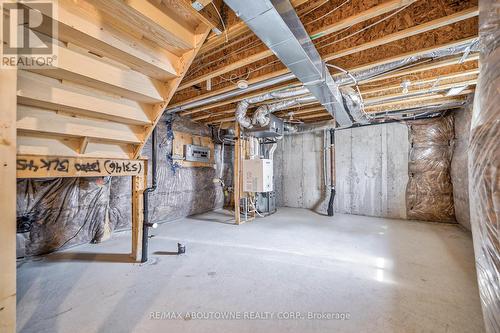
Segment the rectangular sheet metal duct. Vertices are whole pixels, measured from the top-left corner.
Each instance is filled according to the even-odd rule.
[[[351,119],[344,106],[341,94],[338,88],[306,31],[289,0],[223,0],[269,48],[282,62],[309,90],[335,119],[342,126],[348,126],[352,125]]]

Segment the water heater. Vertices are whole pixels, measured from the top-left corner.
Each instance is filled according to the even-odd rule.
[[[243,161],[243,192],[268,192],[273,191],[273,161],[270,159],[249,159]]]

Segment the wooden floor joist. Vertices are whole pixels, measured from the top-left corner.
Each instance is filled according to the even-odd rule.
[[[423,48],[419,50],[400,54],[396,56],[393,56],[350,68],[345,68],[351,72],[357,72],[369,69],[378,66],[397,61],[411,57],[417,57],[429,53],[469,44],[476,40],[476,36],[474,36],[447,43],[435,45],[435,46]],[[184,104],[193,102],[233,90],[238,89],[233,86],[229,86],[219,89],[210,91],[188,99],[173,103],[168,107],[176,107]],[[286,68],[275,72],[273,72],[248,80],[249,85],[259,82],[285,74],[289,72]]]
[[[475,7],[430,22],[407,29],[364,44],[347,49],[324,57],[325,61],[332,60],[364,50],[412,36],[453,23],[473,17],[478,15],[477,7]],[[343,20],[335,24],[321,29],[311,34],[312,39],[324,36],[341,30],[347,27],[386,13],[414,2],[416,0],[408,0],[406,1],[397,0],[387,2]],[[242,59],[218,69],[211,69],[209,73],[200,76],[182,83],[178,88],[181,90],[229,72],[235,69],[249,65],[259,60],[264,59],[273,55],[272,51],[268,49],[261,52],[245,57]]]
[[[226,105],[232,103],[237,102],[239,98],[235,98],[225,101],[209,105],[209,107],[203,107],[197,108],[181,113],[181,115],[191,115],[196,112],[200,115],[192,116],[191,119],[197,121],[203,120],[234,112],[235,109],[215,111],[210,111],[211,108]],[[440,83],[445,82],[448,80],[477,74],[479,71],[478,67],[469,70],[453,72],[452,73],[439,76],[435,76],[420,80],[411,80],[411,86],[418,86],[426,83],[439,81]],[[365,89],[361,84],[361,91],[363,95],[367,95],[377,93],[384,93],[384,92],[396,89],[401,89],[401,83],[396,83],[398,84],[386,85],[377,88]],[[437,68],[435,64],[431,63],[424,66],[419,66],[415,72],[415,73],[421,70]],[[262,92],[257,93],[244,94],[241,98],[245,98],[261,94]],[[392,78],[397,77],[396,74],[387,75],[388,78]],[[274,86],[274,90],[279,87],[283,88],[285,86]],[[365,81],[361,81],[362,83],[371,82],[371,80],[367,80]],[[406,74],[409,70],[405,71],[402,71],[401,74]],[[384,80],[385,76],[380,78]],[[319,108],[322,110],[325,108]]]
[[[327,55],[322,58],[326,61],[329,61],[340,58],[366,50],[406,38],[414,36],[458,22],[469,19],[478,15],[478,7],[473,7],[463,11],[422,24],[391,34],[382,37],[356,46]]]
[[[250,32],[250,29],[241,21],[229,27],[225,33],[218,35],[213,35],[207,39],[206,43],[201,47],[200,51],[200,55],[202,55],[224,45],[228,41],[226,40],[231,40],[245,33]],[[303,4],[308,2],[310,0],[290,0],[292,6],[297,7]]]

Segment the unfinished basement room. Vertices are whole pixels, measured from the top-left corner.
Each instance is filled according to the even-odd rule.
[[[2,0],[0,71],[0,333],[121,333],[125,332],[254,333],[500,333],[500,0]]]

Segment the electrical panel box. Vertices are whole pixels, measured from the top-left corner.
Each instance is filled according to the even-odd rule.
[[[186,161],[195,162],[203,162],[208,163],[210,160],[210,149],[211,148],[202,146],[186,144],[184,147],[184,158]]]
[[[243,161],[243,192],[268,192],[273,191],[273,161],[270,159],[251,159]]]
[[[258,138],[268,138],[279,137],[283,135],[283,129],[284,125],[282,120],[270,113],[269,118],[270,118],[269,122],[266,126],[262,127],[255,127],[246,130],[246,133]]]

